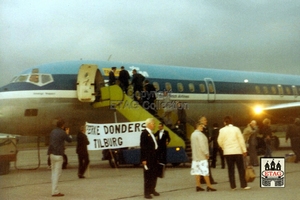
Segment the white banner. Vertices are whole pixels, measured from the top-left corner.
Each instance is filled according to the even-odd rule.
[[[141,122],[132,122],[120,123],[104,124],[100,124],[86,123],[86,134],[90,143],[88,146],[88,150],[93,150],[114,149],[119,148],[139,146],[140,144],[140,135],[142,130],[146,128],[145,122],[143,121]]]

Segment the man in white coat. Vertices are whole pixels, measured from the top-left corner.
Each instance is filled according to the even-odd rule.
[[[235,165],[236,163],[238,169],[241,188],[246,189],[246,190],[251,188],[247,186],[247,183],[245,179],[244,156],[247,156],[247,152],[245,142],[243,136],[240,129],[237,127],[232,125],[232,121],[231,117],[227,116],[224,119],[224,123],[225,127],[221,128],[219,133],[218,142],[219,146],[223,149],[224,155],[228,168],[228,173],[230,184],[231,189],[235,190],[236,188],[235,175]]]

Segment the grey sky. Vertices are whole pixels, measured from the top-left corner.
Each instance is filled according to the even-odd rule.
[[[111,60],[116,61],[200,67],[295,74],[300,75],[300,0],[294,0],[175,0],[82,0],[0,0],[0,86],[9,82],[14,75],[30,67],[50,62],[85,59],[106,60],[112,55]]]

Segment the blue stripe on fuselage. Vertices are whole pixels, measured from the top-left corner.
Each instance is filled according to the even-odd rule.
[[[60,74],[72,74],[77,75],[79,69],[82,64],[93,64],[97,65],[103,76],[104,74],[103,68],[110,68],[115,66],[119,69],[122,65],[127,70],[131,72],[132,68],[138,69],[138,72],[146,72],[149,74],[149,78],[154,77],[158,79],[166,79],[183,80],[188,80],[193,81],[202,80],[205,78],[211,78],[215,81],[220,82],[232,82],[243,83],[246,78],[250,83],[265,84],[300,85],[300,81],[299,76],[268,73],[254,72],[231,70],[212,69],[206,68],[202,68],[179,66],[172,66],[154,65],[146,64],[130,63],[116,62],[104,61],[86,60],[84,61],[73,61],[59,62],[47,64],[42,65],[34,67],[24,71],[23,73],[31,73],[32,69],[37,68],[39,69],[39,73]]]
[[[40,74],[52,74],[54,80],[55,81],[44,86],[38,86],[28,83],[12,83],[0,88],[0,92],[5,91],[30,90],[76,90],[76,80],[79,69],[82,64],[96,64],[103,75],[105,74],[103,68],[109,69],[113,66],[119,67],[123,66],[130,72],[133,68],[138,69],[138,72],[145,72],[150,76],[145,79],[149,79],[151,83],[155,81],[160,83],[160,92],[165,88],[164,83],[168,82],[172,83],[172,91],[177,93],[177,83],[181,82],[184,86],[184,92],[189,94],[188,83],[194,83],[195,87],[195,93],[200,93],[199,84],[203,82],[204,78],[211,78],[214,82],[216,86],[216,93],[223,94],[251,94],[255,93],[253,89],[254,85],[260,84],[264,84],[268,86],[272,85],[275,86],[279,84],[289,86],[293,85],[300,86],[300,76],[265,73],[238,71],[199,68],[175,66],[167,66],[143,64],[126,63],[118,62],[96,61],[90,60],[88,61],[69,61],[46,64],[34,67],[24,71],[20,74],[30,74],[33,69],[38,68]],[[249,83],[243,83],[246,78]],[[103,78],[107,80],[108,76]]]
[[[31,83],[23,82],[11,83],[1,88],[0,87],[0,92],[13,91],[38,90],[76,90],[77,85],[77,75],[61,74],[54,74],[53,77],[54,81],[44,86],[38,86]],[[168,82],[172,85],[171,93],[177,93],[206,94],[208,90],[200,91],[200,84],[205,85],[204,81],[177,80],[173,79],[159,79],[149,78],[149,82],[155,82],[159,83],[159,92],[164,91],[165,87],[165,83]],[[258,84],[254,83],[247,83],[221,82],[214,82],[216,90],[216,94],[258,94],[255,88]],[[184,91],[179,92],[177,86],[178,83],[182,83]],[[192,93],[189,89],[189,84],[194,84],[194,90]],[[262,85],[270,87],[270,84],[264,84]],[[109,77],[104,77],[106,81]],[[271,86],[277,87],[277,84]],[[278,95],[277,93],[273,95]],[[293,95],[292,93],[289,95]]]

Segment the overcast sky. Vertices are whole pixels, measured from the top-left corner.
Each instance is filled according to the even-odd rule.
[[[300,0],[175,0],[35,0],[0,0],[0,87],[11,80],[13,76],[30,67],[51,62],[85,59],[106,60],[112,55],[111,60],[116,61],[171,65],[177,65],[197,67],[269,72],[295,74],[300,75]]]

